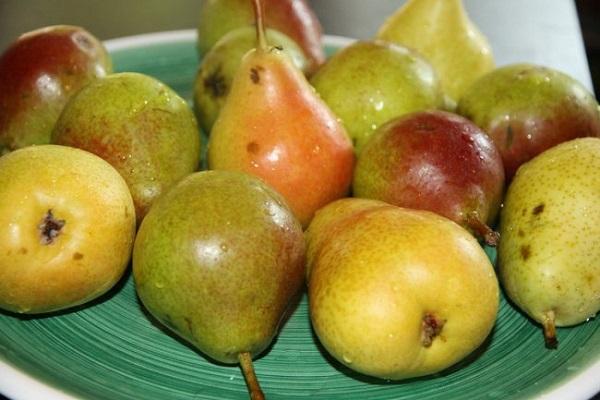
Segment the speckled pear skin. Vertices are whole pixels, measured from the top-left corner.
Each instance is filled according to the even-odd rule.
[[[194,108],[200,124],[204,131],[209,133],[224,103],[232,83],[234,75],[241,63],[243,56],[250,50],[256,47],[256,28],[252,26],[245,26],[229,32],[222,37],[203,57],[194,82]],[[272,29],[266,29],[266,38],[272,45],[281,48],[290,57],[297,68],[305,72],[308,66],[308,62],[303,52],[294,41],[284,34]]]
[[[507,180],[511,180],[519,166],[547,149],[562,142],[581,137],[600,137],[600,114],[597,101],[585,87],[568,75],[550,68],[531,64],[511,64],[497,69],[481,77],[465,92],[458,105],[457,112],[471,120],[487,132],[494,142],[502,155]]]
[[[318,256],[320,250],[325,242],[335,236],[337,231],[344,228],[347,223],[351,223],[357,215],[371,210],[375,208],[388,207],[393,207],[389,204],[381,201],[370,199],[363,199],[352,197],[348,197],[331,202],[317,211],[309,226],[305,231],[305,237],[307,245],[306,258],[306,281],[309,282],[311,268],[313,263]]]
[[[254,49],[246,54],[234,78],[230,93],[212,129],[208,145],[208,164],[210,169],[237,170],[258,176],[282,194],[301,223],[306,227],[317,210],[332,201],[346,196],[349,192],[355,160],[352,144],[343,126],[332,111],[315,92],[304,76],[280,50],[272,47]]]
[[[31,145],[49,143],[52,130],[63,108],[71,96],[88,83],[112,72],[112,65],[110,57],[101,42],[89,32],[80,27],[65,25],[57,25],[42,28],[25,33],[15,40],[0,56],[0,154]]]
[[[359,156],[355,170],[353,182],[353,196],[381,200],[397,206],[432,211],[451,219],[478,236],[483,236],[473,218],[489,226],[495,222],[504,192],[504,171],[501,157],[493,142],[483,131],[470,121],[453,113],[437,110],[411,113],[389,121],[376,131]]]
[[[554,311],[556,326],[568,326],[578,324],[595,315],[600,308],[600,138],[581,138],[566,142],[544,152],[521,167],[508,189],[501,215],[500,224],[501,240],[498,248],[499,276],[506,292],[515,304],[536,321],[543,322],[545,312]]]
[[[52,133],[52,142],[79,148],[92,152],[106,160],[117,169],[126,181],[134,199],[138,224],[143,219],[154,200],[182,178],[198,169],[200,160],[200,136],[195,117],[190,107],[176,92],[154,78],[138,73],[125,72],[114,74],[94,82],[82,89],[65,107]]]
[[[264,0],[264,5],[266,26],[274,29],[285,34],[301,47],[309,62],[308,72],[314,72],[325,60],[325,55],[321,40],[322,34],[322,28],[318,19],[307,0]],[[254,24],[254,14],[251,0],[201,0],[198,28],[198,50],[201,57],[209,51],[223,35],[230,31],[240,27]]]
[[[224,363],[238,363],[238,353],[250,352],[253,357],[259,354],[271,343],[290,301],[302,286],[304,277],[304,240],[301,226],[279,194],[258,179],[244,173],[225,171],[204,171],[191,174],[158,200],[142,223],[135,242],[133,260],[133,274],[138,295],[151,314],[211,358]]]
[[[347,367],[364,374],[384,379],[398,380],[432,374],[455,364],[480,346],[494,326],[499,305],[499,287],[493,267],[480,245],[467,231],[449,220],[430,212],[389,206],[375,208],[351,215],[345,226],[324,242],[314,262],[308,287],[310,314],[314,330],[327,351]],[[440,329],[427,346],[423,340],[425,318],[429,316],[436,320]]]
[[[444,92],[448,97],[456,103],[463,93],[477,78],[492,70],[495,66],[492,50],[486,38],[470,19],[464,7],[462,0],[408,0],[404,5],[388,18],[380,28],[377,34],[378,38],[409,47],[415,49],[430,61],[439,75]]]
[[[407,113],[428,109],[443,108],[444,98],[438,76],[429,62],[416,52],[405,47],[378,40],[357,42],[337,52],[313,76],[310,81],[321,97],[342,121],[352,140],[358,155],[375,130],[381,125],[391,119]]]

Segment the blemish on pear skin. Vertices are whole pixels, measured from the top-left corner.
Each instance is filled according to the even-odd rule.
[[[20,252],[20,254],[24,255],[28,253],[28,252],[27,248],[22,247],[19,252]]]
[[[530,258],[531,254],[531,250],[530,245],[522,245],[520,249],[521,256],[523,260],[524,261],[525,261]]]
[[[532,214],[534,215],[538,215],[542,213],[544,211],[545,205],[546,204],[542,203],[533,208]]]
[[[260,82],[260,72],[261,72],[265,69],[261,66],[257,66],[250,69],[250,77],[253,83],[255,84],[259,84]]]
[[[81,260],[84,256],[84,255],[78,252],[75,252],[73,255],[73,259],[76,260]]]
[[[203,83],[204,87],[210,94],[214,98],[219,98],[224,96],[227,92],[227,86],[225,82],[225,79],[221,71],[220,65],[211,73],[204,79]]]
[[[184,320],[187,326],[188,330],[192,335],[193,333],[193,328],[191,320],[189,317],[184,317]]]
[[[521,229],[519,229],[517,233],[519,237],[524,237],[525,235],[524,231]]]
[[[248,153],[254,154],[254,155],[258,154],[259,150],[260,150],[260,146],[257,142],[253,141],[249,143],[248,143],[246,147]]]

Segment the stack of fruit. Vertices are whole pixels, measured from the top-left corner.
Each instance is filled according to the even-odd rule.
[[[84,304],[108,291],[123,275],[131,259],[138,297],[154,317],[215,361],[242,365],[252,399],[263,397],[251,363],[273,340],[306,282],[312,325],[321,343],[335,359],[358,372],[379,378],[397,380],[436,373],[462,361],[485,341],[496,323],[501,286],[516,306],[542,325],[547,347],[557,347],[555,327],[580,324],[600,311],[600,115],[595,98],[579,83],[559,71],[526,63],[495,68],[490,45],[469,19],[460,0],[410,0],[384,23],[374,40],[354,42],[325,61],[319,22],[303,0],[258,0],[216,0],[202,2],[198,49],[202,59],[194,85],[194,112],[176,92],[150,76],[130,72],[112,73],[110,59],[101,42],[80,27],[53,26],[22,35],[0,58],[0,190],[0,308],[15,313],[45,313]],[[199,127],[207,133],[207,171],[198,172],[202,155]],[[497,272],[484,251],[486,245],[498,247]]]

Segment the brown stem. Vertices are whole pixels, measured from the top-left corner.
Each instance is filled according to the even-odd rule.
[[[558,341],[556,336],[555,321],[555,314],[552,309],[544,314],[543,320],[542,322],[544,334],[545,344],[546,348],[551,349],[556,349],[558,345]]]
[[[261,50],[267,50],[268,48],[265,34],[264,19],[264,9],[262,0],[252,0],[254,8],[255,17],[257,34],[258,48]]]
[[[486,244],[490,246],[497,247],[500,237],[499,233],[493,230],[487,225],[481,221],[478,211],[472,211],[467,214],[465,220],[466,225],[473,231],[478,238],[483,239]]]
[[[260,386],[253,367],[252,358],[249,352],[243,352],[238,355],[239,361],[245,378],[251,400],[264,400],[265,397]]]

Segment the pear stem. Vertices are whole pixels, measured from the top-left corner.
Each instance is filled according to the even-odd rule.
[[[499,233],[493,230],[487,225],[481,221],[478,211],[473,211],[468,213],[465,219],[466,225],[481,239],[483,239],[486,244],[490,246],[496,247],[500,239]]]
[[[264,400],[265,398],[264,394],[260,386],[253,367],[252,358],[249,352],[243,352],[238,355],[239,361],[245,378],[251,400]]]
[[[544,314],[542,323],[543,327],[545,343],[546,348],[551,349],[556,349],[558,345],[558,341],[556,336],[555,319],[555,314],[553,310],[549,310]]]
[[[257,39],[258,44],[258,48],[263,51],[268,49],[265,32],[264,19],[264,9],[262,0],[252,0],[253,2],[256,23]]]

